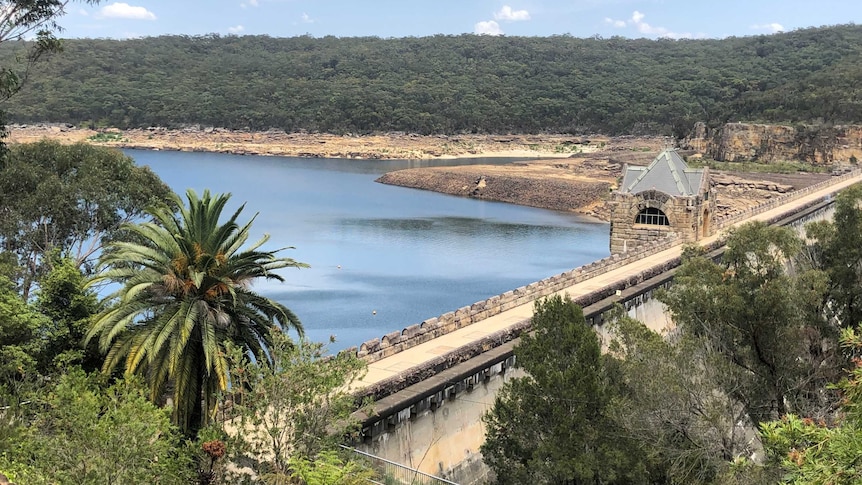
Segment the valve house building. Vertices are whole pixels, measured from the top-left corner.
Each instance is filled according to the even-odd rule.
[[[611,213],[610,248],[612,254],[624,253],[644,243],[664,238],[672,234],[679,236],[685,241],[694,241],[712,234],[711,219],[715,211],[715,198],[710,184],[708,167],[701,169],[691,169],[674,149],[663,150],[648,166],[625,166],[621,186],[611,195],[610,204]]]

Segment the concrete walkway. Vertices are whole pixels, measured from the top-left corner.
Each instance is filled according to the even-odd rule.
[[[534,304],[530,302],[513,308],[411,348],[369,364],[366,376],[351,387],[360,388],[385,380],[413,367],[450,352],[473,341],[507,328],[532,316]],[[575,298],[608,286],[616,281],[663,263],[680,255],[683,246],[679,245],[568,287],[556,293],[560,295],[567,294]],[[861,175],[812,193],[774,209],[770,210],[734,224],[734,226],[757,220],[764,221],[780,215],[793,209],[824,198],[850,185],[862,181]],[[722,234],[717,234],[697,241],[701,244],[708,244],[718,239]]]

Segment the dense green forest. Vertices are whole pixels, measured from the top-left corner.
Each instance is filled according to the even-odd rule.
[[[849,123],[862,121],[862,26],[848,25],[799,30],[775,35],[703,40],[548,37],[494,37],[469,35],[387,39],[373,38],[230,36],[171,36],[126,40],[88,39],[64,41],[64,52],[34,66],[23,90],[4,105],[12,122],[64,122],[124,128],[155,126],[176,127],[193,124],[239,129],[356,133],[400,131],[426,134],[476,132],[481,133],[534,132],[685,135],[697,120],[714,125],[730,121],[786,123]],[[8,42],[0,46],[0,65],[9,66],[24,46]]]
[[[0,481],[34,484],[79,483],[231,483],[364,484],[375,473],[336,446],[356,429],[347,417],[356,403],[346,392],[365,366],[354,354],[327,355],[322,344],[291,340],[277,328],[301,328],[290,310],[248,289],[252,279],[280,277],[268,271],[302,264],[246,244],[251,222],[221,213],[229,194],[175,195],[146,168],[111,148],[42,142],[0,148]],[[726,250],[718,261],[698,247],[686,247],[672,287],[656,292],[678,326],[667,340],[621,313],[608,321],[608,353],[571,299],[553,298],[536,303],[535,335],[525,336],[514,352],[527,375],[507,381],[484,420],[489,429],[482,455],[501,483],[711,484],[860,483],[859,453],[862,429],[862,185],[836,196],[834,220],[811,223],[803,239],[788,229],[753,223],[729,231]],[[127,41],[69,40],[66,53],[32,68],[28,85],[5,106],[14,121],[58,121],[120,126],[204,124],[236,128],[361,132],[388,130],[424,132],[583,131],[684,133],[694,120],[840,123],[859,120],[862,29],[846,26],[763,37],[701,41],[445,36],[417,39],[272,39],[261,37],[165,37]],[[52,49],[0,43],[0,99],[18,90],[14,52],[47,53]],[[12,3],[42,13],[15,18],[26,26],[58,11],[57,0]],[[97,290],[110,281],[118,291],[99,301]]]
[[[241,212],[222,212],[230,195],[188,191],[183,201],[148,170],[113,148],[45,141],[10,146],[0,172],[0,240],[0,475],[22,485],[81,483],[366,485],[375,472],[338,445],[355,437],[359,424],[348,419],[357,402],[347,391],[366,365],[351,351],[330,356],[322,344],[292,339],[278,328],[302,328],[290,310],[249,289],[251,280],[281,278],[273,270],[304,265],[250,242],[251,223]],[[655,292],[677,325],[671,333],[659,334],[627,316],[621,307],[607,315],[602,341],[572,300],[558,296],[536,302],[531,335],[523,335],[514,352],[525,375],[506,380],[484,419],[487,432],[481,454],[500,485],[580,483],[665,485],[686,484],[721,485],[792,483],[862,484],[862,469],[857,465],[862,434],[862,212],[862,184],[837,194],[833,220],[808,223],[804,239],[791,229],[754,222],[730,230],[721,259],[697,246],[685,247],[672,287]],[[77,251],[84,239],[96,240],[103,252]],[[110,281],[117,291],[99,301],[97,290]],[[384,474],[374,480],[396,483]]]

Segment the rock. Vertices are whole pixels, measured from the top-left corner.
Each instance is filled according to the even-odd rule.
[[[789,126],[739,123],[729,123],[711,131],[703,123],[697,123],[688,138],[683,141],[683,147],[705,153],[715,160],[732,162],[753,161],[764,163],[776,163],[794,160],[799,160],[818,165],[826,165],[835,161],[848,160],[862,153],[862,125],[828,126],[809,126],[793,127]]]
[[[444,167],[409,169],[390,172],[378,178],[376,182],[434,191],[449,194],[511,203],[555,210],[569,211],[589,208],[593,204],[604,199],[609,192],[610,182],[548,177],[541,173],[533,175],[528,168],[504,167],[463,166],[465,167]],[[493,176],[476,172],[495,171]]]

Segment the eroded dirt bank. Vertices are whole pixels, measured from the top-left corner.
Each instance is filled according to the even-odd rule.
[[[516,163],[504,166],[490,165],[424,168],[395,171],[383,175],[377,181],[383,183],[440,192],[453,195],[504,202],[562,211],[573,211],[586,215],[603,218],[602,202],[615,182],[614,176],[589,176],[581,175],[567,164],[557,164],[540,161],[533,163]]]
[[[578,155],[562,160],[541,160],[520,162],[504,165],[476,165],[411,169],[390,172],[379,178],[378,182],[445,193],[453,195],[513,203],[555,210],[567,211],[609,221],[609,212],[604,203],[610,191],[616,188],[625,164],[646,165],[664,148],[660,141],[648,139],[631,139],[611,140],[606,147],[588,154]],[[718,216],[729,214],[752,207],[780,194],[813,184],[830,176],[826,174],[800,173],[795,174],[729,173],[713,171],[712,179],[715,186]]]
[[[484,157],[503,157],[520,158],[526,161],[503,165],[473,165],[416,169],[392,172],[380,178],[380,182],[456,195],[572,212],[605,220],[609,217],[604,202],[610,190],[615,189],[625,164],[647,165],[668,143],[667,139],[658,137],[651,138],[554,135],[485,135],[423,136],[407,134],[391,134],[367,136],[342,136],[326,134],[286,133],[278,131],[248,132],[209,128],[191,128],[180,130],[157,128],[130,130],[91,130],[62,125],[10,125],[9,143],[31,142],[46,138],[68,143],[83,141],[100,145],[129,148],[329,158],[413,159]],[[821,174],[717,174],[715,178],[719,215],[745,209],[786,191],[802,188],[829,176]]]

